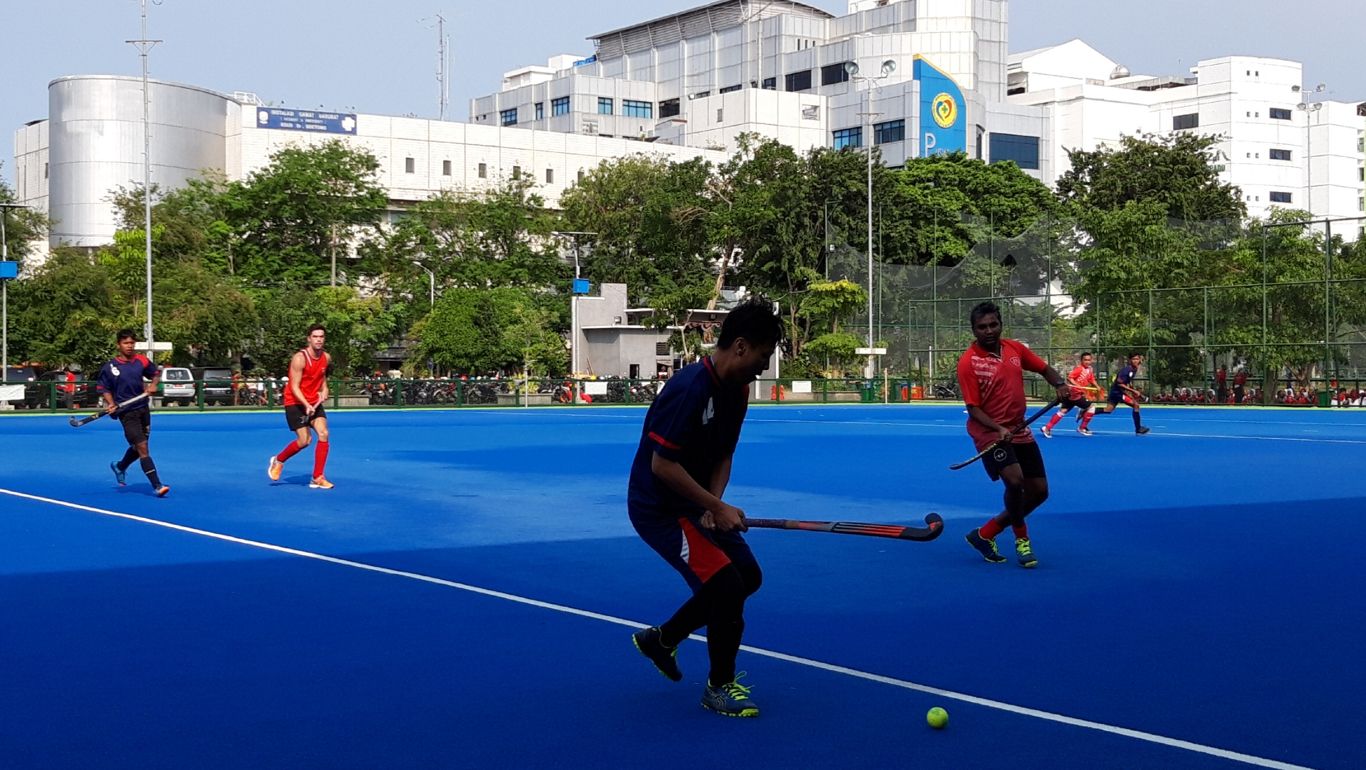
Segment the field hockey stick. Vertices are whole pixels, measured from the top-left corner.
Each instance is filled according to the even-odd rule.
[[[73,427],[82,427],[107,415],[108,411],[100,411],[100,412],[81,418],[73,417],[69,419],[69,424]],[[149,394],[145,393],[139,395],[121,402],[116,405],[116,411],[128,406],[148,397]]]
[[[1060,399],[1055,398],[1028,418],[1023,424],[1011,431],[1010,436],[996,441],[967,460],[949,466],[949,470],[959,470],[972,464],[994,450],[1000,447],[1016,434],[1023,430],[1028,426],[1060,403]]]
[[[922,527],[853,522],[836,522],[783,519],[758,519],[745,517],[744,522],[749,527],[798,530],[881,537],[925,542],[936,539],[943,531],[943,518],[937,513],[931,512],[925,516],[926,526]]]

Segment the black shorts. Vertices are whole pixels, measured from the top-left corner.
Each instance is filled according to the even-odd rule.
[[[1060,410],[1067,411],[1073,408],[1077,408],[1083,411],[1090,409],[1092,405],[1091,401],[1083,397],[1084,398],[1070,398],[1059,401]]]
[[[676,518],[628,505],[631,523],[640,537],[682,576],[694,592],[700,591],[703,585],[719,571],[730,565],[757,565],[757,561],[742,534],[735,530],[725,532],[702,529],[691,517],[680,515]]]
[[[1108,395],[1107,402],[1110,406],[1117,406],[1123,402],[1131,407],[1135,405],[1131,397],[1125,391],[1119,390],[1111,390]]]
[[[129,446],[134,446],[148,440],[150,435],[150,409],[143,408],[117,415],[118,419],[122,425],[125,437]]]
[[[285,413],[287,424],[290,430],[296,432],[301,429],[311,427],[312,420],[326,416],[324,407],[320,405],[316,407],[311,417],[306,414],[304,407],[297,405],[289,405],[285,407]]]
[[[1007,443],[987,454],[982,459],[984,469],[992,480],[999,480],[1002,471],[1010,465],[1019,464],[1024,478],[1042,478],[1046,476],[1043,458],[1037,442]]]

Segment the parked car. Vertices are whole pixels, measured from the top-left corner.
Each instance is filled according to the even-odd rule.
[[[204,403],[208,405],[232,405],[234,401],[233,396],[233,371],[227,367],[204,367],[191,370],[203,389]]]
[[[196,399],[196,385],[191,369],[182,367],[164,367],[161,371],[161,396],[163,403],[172,403],[184,405],[192,405]]]
[[[26,386],[25,403],[29,408],[49,408],[54,405],[59,408],[68,406],[79,408],[94,405],[99,399],[93,383],[86,383],[78,373],[76,381],[68,383],[66,370],[59,369],[41,373]]]
[[[31,366],[10,365],[3,373],[3,384],[16,385],[22,385],[22,397],[9,401],[17,407],[29,407],[29,394],[37,377],[37,370]]]

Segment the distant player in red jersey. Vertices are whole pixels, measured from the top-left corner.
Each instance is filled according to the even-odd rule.
[[[326,331],[322,325],[316,324],[308,328],[308,345],[292,356],[289,371],[288,383],[283,399],[288,428],[296,433],[297,438],[269,460],[268,475],[272,481],[279,481],[285,461],[311,444],[311,431],[317,433],[318,441],[314,456],[314,467],[309,487],[315,489],[331,489],[335,486],[324,477],[324,470],[329,449],[329,435],[325,411],[322,405],[329,395],[326,376],[331,364],[330,354],[324,351]]]
[[[1047,438],[1051,438],[1053,429],[1062,418],[1075,407],[1079,410],[1080,423],[1077,429],[1084,437],[1093,435],[1088,426],[1095,413],[1095,406],[1090,398],[1100,390],[1092,367],[1093,357],[1089,351],[1079,355],[1079,364],[1071,370],[1066,383],[1071,387],[1069,400],[1062,402],[1058,410],[1040,432]]]
[[[971,328],[976,340],[960,358],[957,368],[958,383],[969,415],[967,430],[978,450],[984,450],[998,442],[1002,444],[982,458],[984,469],[992,480],[1001,480],[1005,486],[1003,511],[966,535],[966,539],[988,562],[997,563],[1007,561],[998,551],[994,539],[1008,526],[1015,535],[1018,564],[1030,569],[1037,565],[1024,519],[1048,498],[1048,486],[1042,455],[1029,428],[1016,432],[1025,422],[1026,400],[1023,381],[1023,371],[1039,372],[1063,400],[1069,397],[1070,389],[1063,377],[1022,343],[1001,336],[1002,325],[999,308],[992,302],[982,302],[973,308],[970,315]]]

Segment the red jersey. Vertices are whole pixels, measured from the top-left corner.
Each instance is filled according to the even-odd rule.
[[[975,341],[960,358],[957,369],[959,387],[966,405],[979,407],[995,422],[1005,428],[1018,427],[1024,422],[1026,403],[1023,381],[1023,371],[1042,373],[1049,366],[1025,345],[1012,339],[1000,338],[1000,356],[989,353]],[[969,416],[967,430],[979,450],[985,448],[999,439],[999,435]],[[1013,443],[1031,443],[1035,440],[1031,431],[1027,428],[1012,438]]]
[[[309,404],[317,404],[321,387],[325,379],[329,362],[329,355],[325,352],[315,359],[307,348],[301,351],[305,358],[305,365],[300,377],[299,387]],[[283,404],[287,406],[304,406],[295,397],[292,383],[284,389]]]
[[[1093,400],[1091,397],[1096,395],[1098,386],[1093,369],[1079,364],[1069,373],[1069,383],[1075,383],[1070,392],[1071,398]]]

